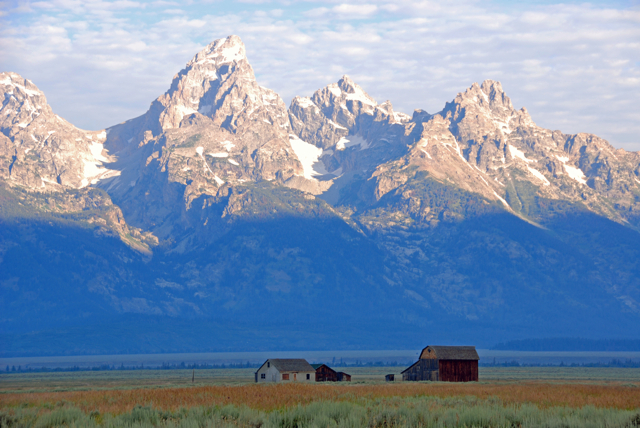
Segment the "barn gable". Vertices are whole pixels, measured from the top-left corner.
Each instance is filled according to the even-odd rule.
[[[480,360],[479,356],[474,346],[427,346],[422,351],[420,355],[420,359],[457,360]]]
[[[474,346],[428,346],[422,350],[418,361],[402,372],[403,380],[408,381],[448,381],[457,382],[478,381],[478,366],[479,356]]]

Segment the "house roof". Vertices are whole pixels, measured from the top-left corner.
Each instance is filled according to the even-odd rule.
[[[304,359],[270,359],[266,361],[268,361],[280,372],[286,371],[303,372],[315,372],[315,369]]]
[[[434,352],[437,359],[444,360],[480,360],[479,356],[474,346],[428,346],[423,349],[419,358],[423,358],[424,353],[429,349]]]

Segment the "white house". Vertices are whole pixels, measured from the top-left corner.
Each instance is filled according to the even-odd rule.
[[[315,382],[315,377],[316,371],[305,359],[268,359],[255,373],[255,382],[276,382],[287,381],[310,382]]]

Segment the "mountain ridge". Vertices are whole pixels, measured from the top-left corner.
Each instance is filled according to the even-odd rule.
[[[310,326],[317,322],[337,331],[336,340],[366,348],[376,335],[358,341],[356,325],[399,335],[392,343],[417,344],[416,329],[438,339],[449,325],[460,340],[476,339],[488,344],[543,332],[601,337],[617,325],[630,339],[639,335],[640,299],[640,153],[615,150],[607,142],[591,134],[570,135],[537,127],[525,109],[516,110],[498,81],[475,83],[433,115],[419,109],[411,116],[395,112],[389,100],[379,104],[346,75],[307,97],[294,97],[288,110],[277,93],[258,85],[239,36],[214,41],[194,56],[144,115],[101,131],[83,131],[56,117],[35,85],[14,74],[0,73],[0,83],[5,95],[0,117],[1,263],[2,304],[7,306],[1,334],[15,347],[6,352],[35,352],[24,335],[46,330],[68,342],[64,326],[95,325],[96,334],[111,334],[101,319],[117,321],[138,313],[127,343],[135,343],[136,329],[151,331],[156,316],[187,323],[197,319],[229,325],[240,320],[257,331],[225,336],[227,350],[262,332],[275,343],[301,346],[305,343],[270,330],[292,331],[301,322],[310,336],[320,334]],[[43,273],[56,271],[55,259],[70,261],[58,277]],[[34,265],[29,273],[23,259]]]

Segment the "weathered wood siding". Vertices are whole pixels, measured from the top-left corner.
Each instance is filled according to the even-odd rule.
[[[325,365],[322,365],[316,369],[315,380],[317,382],[330,381],[334,382],[338,381],[338,377],[336,372],[330,368]]]
[[[403,373],[403,381],[439,381],[439,368],[438,361],[434,359],[421,359]]]
[[[478,361],[472,360],[438,360],[439,380],[449,382],[461,382],[478,381]]]

